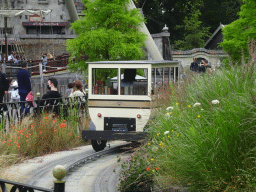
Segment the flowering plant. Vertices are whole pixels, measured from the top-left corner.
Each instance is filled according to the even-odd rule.
[[[214,100],[213,99],[212,104],[219,104],[219,100]]]
[[[134,152],[129,156],[124,156],[122,161],[121,162],[121,157],[118,157],[118,162],[122,163],[121,164],[121,170],[119,180],[120,180],[119,189],[121,191],[149,191],[152,186],[153,180],[154,171],[160,169],[152,165],[152,159],[153,159],[149,153],[148,155],[149,148],[151,148],[146,144],[140,148],[136,148]]]

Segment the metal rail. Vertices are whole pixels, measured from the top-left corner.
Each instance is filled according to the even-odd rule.
[[[18,189],[19,192],[34,192],[35,190],[45,192],[53,192],[53,190],[39,187],[34,186],[21,183],[11,181],[0,179],[0,183],[1,189],[3,192],[8,192],[6,185],[6,184],[11,185],[12,185],[11,190],[10,188],[10,192],[14,192]]]
[[[0,125],[5,128],[5,132],[8,133],[10,127],[11,121],[18,122],[22,120],[26,115],[32,115],[36,116],[42,113],[43,111],[48,112],[54,113],[58,115],[63,114],[63,116],[68,116],[71,111],[73,116],[74,110],[71,109],[77,109],[77,114],[82,114],[86,113],[87,105],[87,96],[82,96],[84,97],[65,98],[51,99],[39,100],[41,99],[26,102],[6,103],[0,103]],[[21,113],[21,109],[22,105],[24,107],[24,111],[25,112]]]
[[[31,184],[43,177],[46,174],[50,172],[48,171],[54,167],[54,166],[59,165],[65,165],[66,174],[70,176],[72,171],[78,167],[83,164],[89,163],[98,159],[101,157],[111,154],[115,153],[114,152],[122,153],[124,152],[119,150],[126,150],[126,152],[130,152],[128,151],[131,150],[133,144],[129,143],[127,144],[120,145],[112,148],[106,149],[102,151],[93,153],[84,157],[84,153],[80,153],[72,156],[72,155],[68,157],[63,157],[58,160],[55,160],[42,166],[41,168],[37,168],[37,170],[27,179],[26,183],[30,183]],[[77,158],[79,159],[74,161],[73,162],[74,156],[76,160]]]
[[[73,169],[78,166],[87,162],[89,162],[97,159],[101,157],[109,154],[120,150],[121,147],[127,147],[131,146],[131,143],[127,143],[129,144],[126,144],[116,147],[108,149],[106,149],[102,151],[96,152],[93,154],[80,159],[74,162],[66,167],[67,172],[71,172],[72,170]]]
[[[0,61],[0,65],[2,64],[3,69],[2,69],[5,74],[9,77],[16,77],[18,70],[21,69],[21,63],[24,62],[28,63],[28,70],[31,76],[32,75],[36,75],[40,74],[40,64],[42,64],[42,60],[21,60],[23,61],[19,61],[19,63],[15,63],[14,61],[8,61],[4,63],[1,63]],[[54,59],[48,59],[47,62],[47,68],[54,69],[45,72],[43,73],[55,72],[64,70],[68,68],[67,63],[68,65],[69,55],[65,55],[63,56],[59,56]]]

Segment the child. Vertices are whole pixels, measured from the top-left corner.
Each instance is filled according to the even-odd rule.
[[[11,98],[10,102],[19,102],[20,98],[18,91],[18,85],[17,81],[10,80],[10,91],[9,89],[8,93],[11,94]]]

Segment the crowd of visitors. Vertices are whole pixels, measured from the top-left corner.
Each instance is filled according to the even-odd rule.
[[[17,65],[18,65],[20,61],[24,61],[26,60],[24,56],[20,54],[18,54],[14,52],[9,52],[11,53],[7,55],[7,61],[12,62],[14,62],[16,66]],[[6,54],[1,55],[0,53],[0,62],[6,61]]]
[[[8,79],[4,73],[2,73],[2,67],[0,64],[0,104],[3,103],[3,98],[5,94],[9,94],[10,98],[10,103],[18,103],[20,100],[20,112],[25,115],[28,113],[31,107],[37,107],[34,99],[31,85],[30,78],[28,71],[27,72],[28,67],[27,63],[24,62],[20,64],[22,68],[17,72],[17,81],[10,78]],[[58,90],[58,82],[56,78],[50,77],[47,82],[47,87],[49,91],[43,95],[39,106],[55,105],[62,101],[62,96]],[[80,81],[74,81],[73,83],[69,83],[64,97],[74,98],[75,97],[80,97],[81,101],[85,101],[86,94],[83,90],[82,85]],[[54,111],[57,112],[59,111]]]
[[[12,51],[6,57],[6,54],[0,54],[0,116],[3,111],[3,106],[6,106],[10,109],[13,108],[9,106],[18,106],[20,110],[20,114],[26,115],[29,111],[31,107],[38,107],[34,100],[34,95],[32,89],[29,72],[28,71],[28,63],[22,55],[17,54]],[[49,90],[46,94],[43,95],[39,104],[40,106],[53,105],[58,101],[62,101],[62,96],[58,90],[58,83],[57,79],[53,78],[49,78],[47,82],[47,86]],[[63,96],[68,98],[81,97],[87,95],[83,91],[81,82],[77,81],[72,82],[74,83],[69,83],[66,92]],[[13,67],[12,74],[17,74],[17,79],[13,80],[12,78],[7,78],[7,75],[2,72],[2,64],[7,60]],[[41,53],[41,61],[43,65],[43,69],[45,72],[47,65],[47,60],[54,57],[49,53]],[[1,105],[5,102],[17,104],[15,105]],[[85,101],[84,97],[82,101]],[[45,103],[46,100],[49,103]],[[7,108],[5,107],[4,112]]]

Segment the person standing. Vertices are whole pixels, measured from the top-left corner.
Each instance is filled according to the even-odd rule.
[[[5,94],[8,94],[9,84],[8,80],[5,74],[3,73],[2,72],[2,67],[0,64],[0,103],[3,103],[3,98]]]
[[[204,59],[206,60],[202,60],[203,65],[204,63],[205,69],[206,74],[207,73],[211,73],[212,71],[211,65],[208,64],[208,60]]]
[[[194,56],[193,61],[190,66],[190,70],[193,71],[197,72],[198,70],[198,62],[197,64],[196,59]]]
[[[203,59],[200,64],[199,67],[199,72],[201,72],[205,73],[207,71],[205,70],[210,71],[211,71],[211,67],[212,66],[208,65],[208,60],[204,59]],[[206,69],[209,68],[209,70]]]
[[[29,74],[27,70],[28,68],[28,64],[26,62],[22,62],[21,65],[22,69],[19,70],[17,74],[18,85],[18,89],[20,97],[20,101],[23,102],[21,106],[21,113],[23,113],[25,106],[26,97],[31,90],[32,90],[31,85],[30,78]]]
[[[43,67],[43,71],[46,71],[47,59],[47,55],[43,53],[42,54],[42,61]]]
[[[20,97],[19,94],[18,89],[18,85],[17,81],[13,81],[11,78],[10,83],[10,90],[7,92],[11,95],[11,99],[10,102],[19,102]]]
[[[17,74],[18,70],[18,68],[17,68],[19,65],[20,60],[18,55],[16,55],[14,59],[14,66],[13,73],[16,74]]]
[[[14,61],[14,58],[13,53],[10,53],[9,57],[8,55],[8,61]]]

